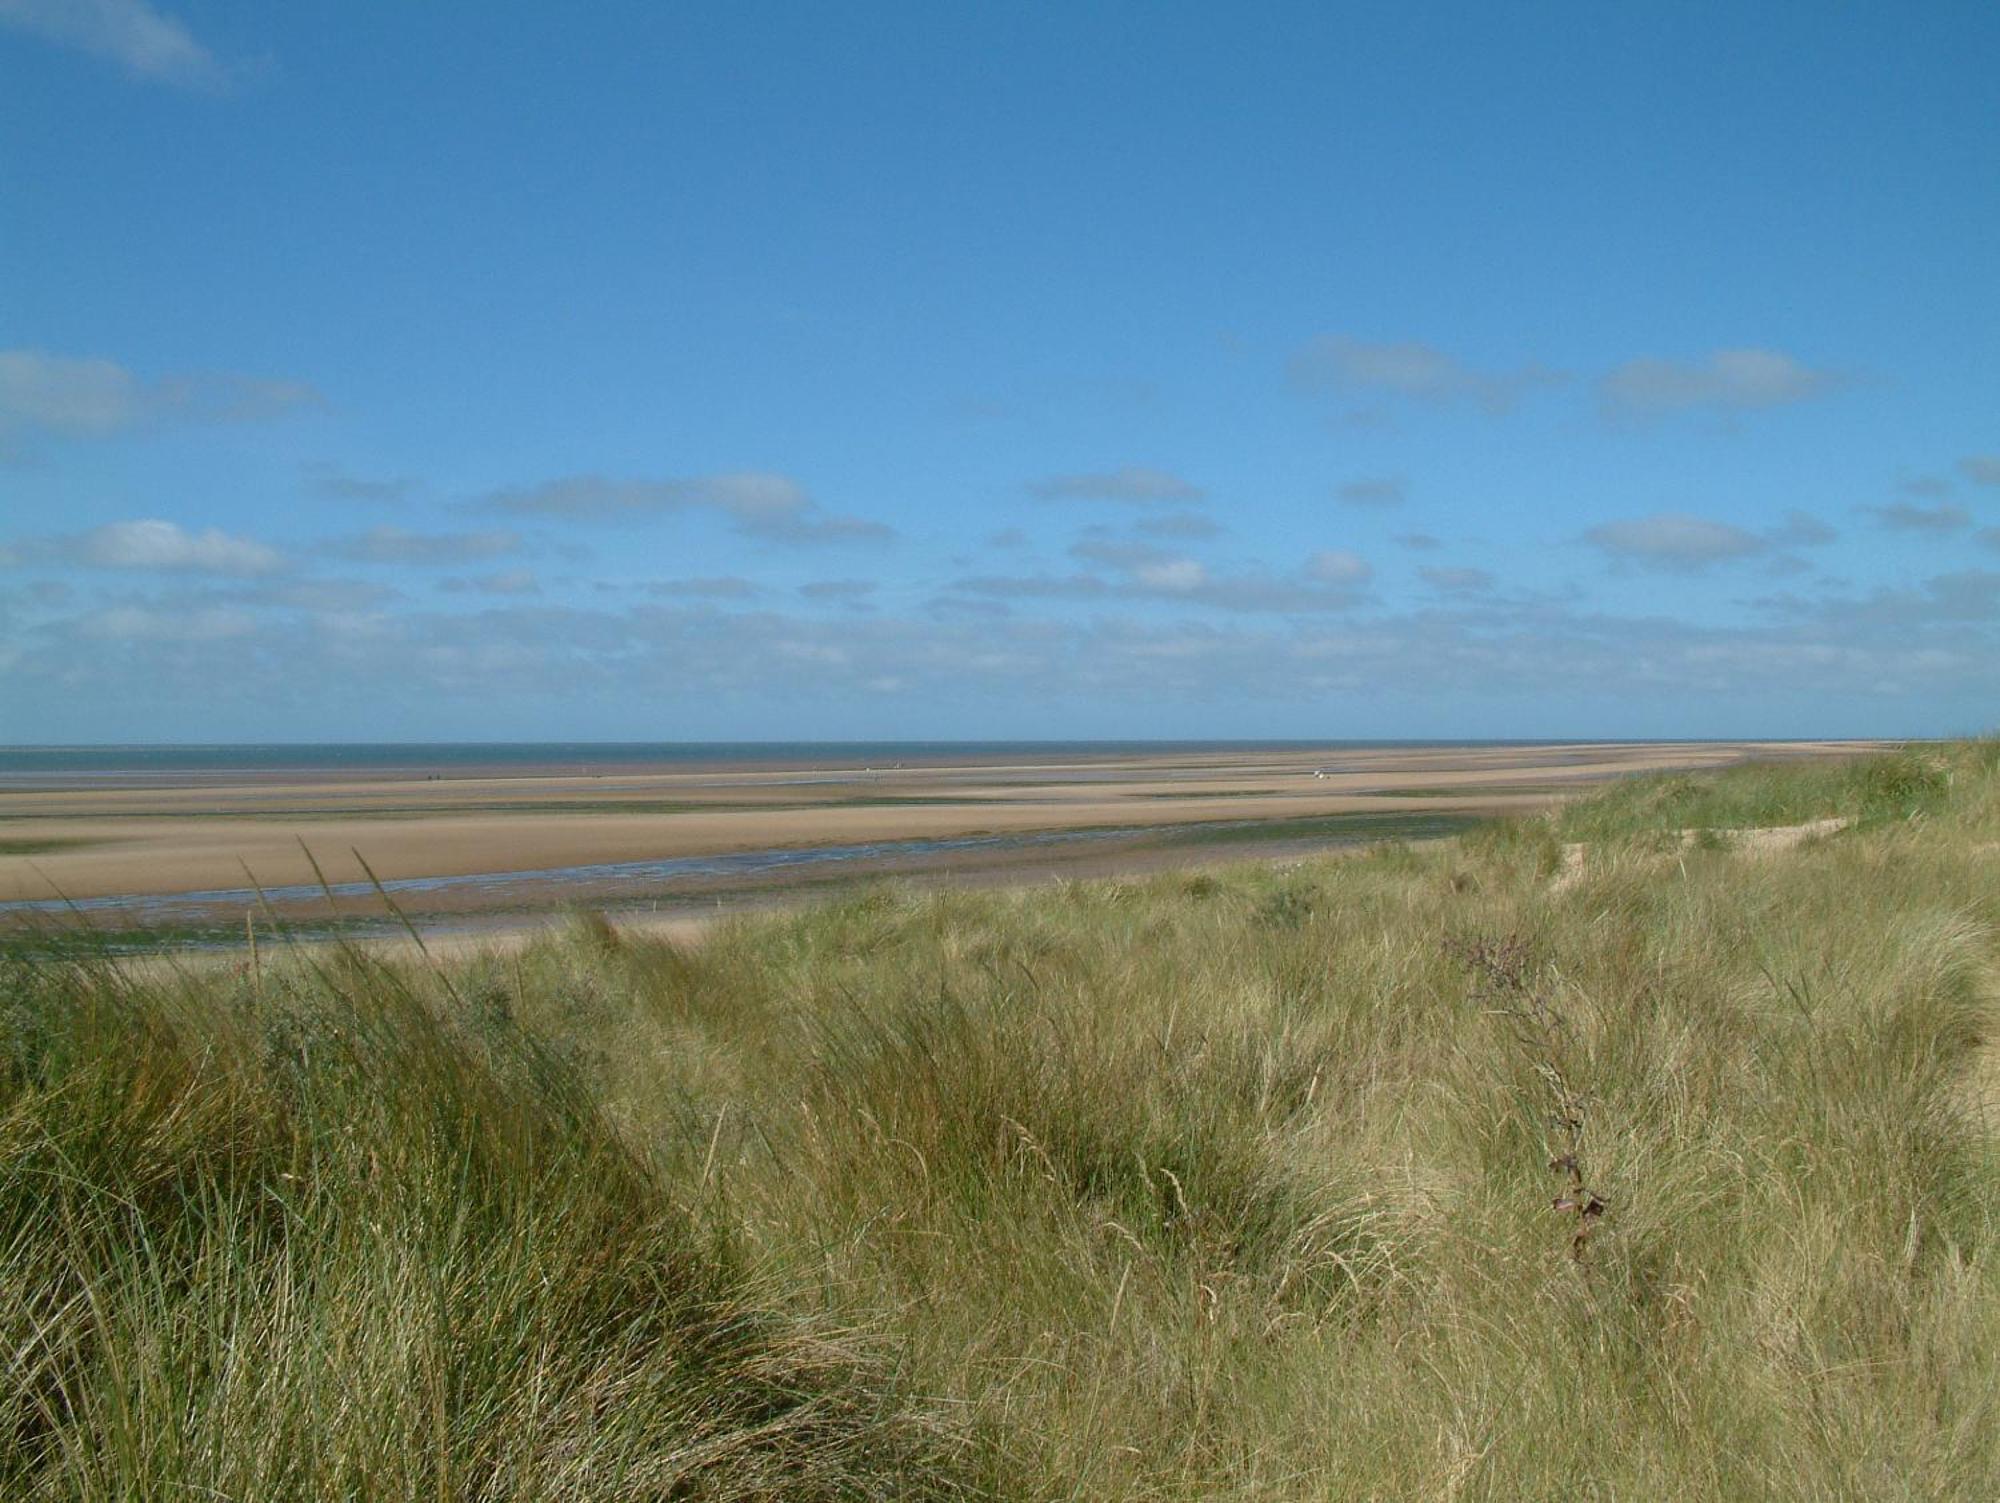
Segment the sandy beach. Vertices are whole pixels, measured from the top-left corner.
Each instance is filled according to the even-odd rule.
[[[582,898],[643,897],[638,873],[572,869],[771,852],[774,869],[755,884],[775,890],[801,879],[780,854],[892,845],[841,864],[844,877],[944,870],[960,877],[1153,866],[1190,839],[1224,831],[1239,855],[1333,843],[1341,821],[1479,815],[1532,808],[1613,777],[1651,770],[1708,768],[1751,758],[1852,754],[1866,743],[1715,742],[1376,748],[980,760],[942,757],[921,765],[629,768],[583,774],[573,767],[267,773],[95,778],[87,784],[18,776],[0,791],[0,903],[123,898],[367,881],[362,862],[386,884],[441,880],[410,904],[420,912],[522,911]],[[681,874],[663,890],[702,894],[727,867]],[[495,888],[450,880],[525,873],[545,875]]]

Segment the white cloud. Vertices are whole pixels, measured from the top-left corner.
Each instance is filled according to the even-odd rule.
[[[803,490],[786,476],[759,472],[743,472],[705,477],[653,480],[622,480],[595,474],[571,475],[524,488],[504,489],[487,494],[480,503],[489,509],[510,514],[587,521],[612,521],[695,507],[713,507],[744,520],[763,520],[797,513],[809,504]]]
[[[179,588],[148,598],[122,600],[118,604],[176,617],[188,617],[204,611],[224,610],[238,614],[259,609],[300,612],[318,616],[350,616],[373,612],[405,598],[400,590],[377,583],[344,579],[314,579],[291,576],[260,584]]]
[[[1142,466],[1125,466],[1114,471],[1049,476],[1029,483],[1028,491],[1043,500],[1100,500],[1144,505],[1157,504],[1188,504],[1201,500],[1206,492],[1177,474],[1161,469]]]
[[[1111,581],[1096,575],[1073,574],[1063,576],[1034,575],[1030,576],[996,575],[973,576],[953,581],[951,589],[987,597],[1025,599],[1111,599],[1121,592]]]
[[[268,606],[318,613],[350,613],[371,610],[401,598],[401,592],[381,584],[348,580],[294,580],[289,582],[253,590],[237,591],[231,598],[240,604]]]
[[[1068,551],[1072,557],[1085,562],[1099,564],[1129,572],[1141,566],[1161,564],[1173,560],[1175,555],[1152,544],[1114,537],[1088,536],[1071,545]]]
[[[507,514],[592,522],[634,521],[692,509],[713,510],[731,519],[739,532],[773,541],[803,544],[886,540],[894,531],[881,523],[824,513],[797,482],[779,473],[745,471],[695,477],[654,479],[618,479],[596,474],[574,474],[527,487],[493,491],[474,503],[478,508]]]
[[[520,551],[523,542],[519,534],[511,531],[422,534],[385,524],[351,537],[332,539],[322,545],[322,551],[331,556],[358,563],[442,566],[480,562]]]
[[[211,52],[198,42],[181,22],[158,11],[145,0],[0,0],[0,23],[109,59],[134,76],[189,87],[213,86],[223,81],[224,71]]]
[[[1489,571],[1474,567],[1437,567],[1427,566],[1419,569],[1418,573],[1425,583],[1441,593],[1451,595],[1474,595],[1491,591],[1495,583],[1494,577]]]
[[[1436,405],[1467,403],[1496,414],[1511,410],[1529,390],[1563,382],[1563,374],[1533,365],[1510,371],[1481,371],[1448,353],[1421,341],[1369,342],[1331,333],[1312,339],[1291,357],[1288,371],[1294,384],[1307,390],[1330,389],[1357,396],[1380,395]]]
[[[1760,552],[1768,546],[1767,539],[1733,525],[1678,513],[1661,513],[1645,517],[1608,523],[1587,530],[1585,539],[1611,556],[1655,567],[1686,571]]]
[[[732,705],[799,707],[895,684],[920,714],[950,705],[1006,711],[1051,705],[1299,705],[1302,697],[1355,696],[1354,704],[1385,708],[1437,700],[1489,705],[1600,700],[1658,726],[1662,712],[1731,710],[1754,719],[1879,696],[1886,705],[1922,706],[1940,696],[1969,715],[2000,693],[2000,572],[1967,571],[1894,596],[1815,602],[1763,626],[1704,627],[1647,615],[1620,616],[1494,601],[1388,616],[1131,620],[1100,613],[1068,622],[986,612],[955,621],[959,606],[925,615],[734,613],[644,603],[619,613],[507,602],[475,611],[419,611],[364,620],[296,615],[273,619],[145,601],[23,628],[0,663],[0,697],[44,718],[84,693],[154,724],[195,698],[213,723],[257,724],[309,684],[312,704],[334,717],[365,709],[436,727],[440,711],[476,715],[498,706],[528,711],[670,695],[725,711]]]
[[[1814,546],[1830,542],[1839,536],[1837,530],[1815,516],[1800,510],[1792,510],[1787,513],[1783,524],[1766,534],[1768,541],[1779,547],[1797,547]]]
[[[140,385],[126,369],[109,360],[62,357],[29,350],[0,350],[0,428],[37,428],[64,435],[98,435],[114,432],[138,420],[146,404]]]
[[[1730,412],[1766,409],[1801,402],[1823,394],[1838,383],[1832,373],[1811,369],[1790,355],[1767,349],[1721,349],[1699,360],[1636,359],[1617,366],[1600,380],[1598,390],[1604,409],[1615,414],[1641,416],[1702,409]]]
[[[87,614],[74,623],[77,633],[88,640],[208,643],[249,636],[257,630],[257,618],[249,612],[217,607],[181,611],[152,609],[141,606],[119,606]]]
[[[476,593],[500,596],[521,596],[540,595],[541,585],[533,572],[523,569],[516,569],[472,577],[449,577],[439,581],[438,588],[447,593]]]
[[[279,417],[293,412],[324,407],[327,400],[315,387],[300,381],[229,374],[196,374],[165,377],[155,384],[161,415],[190,420],[222,422],[253,422]]]
[[[1390,507],[1402,504],[1406,498],[1406,485],[1401,479],[1390,477],[1354,479],[1338,487],[1337,494],[1339,500],[1351,506]]]
[[[734,576],[719,576],[702,580],[648,580],[644,589],[648,595],[663,598],[693,598],[697,600],[746,600],[758,592],[758,586]]]
[[[323,405],[322,395],[305,383],[231,374],[171,375],[147,382],[114,361],[102,358],[61,356],[33,350],[0,350],[0,439],[16,433],[38,432],[59,437],[104,438],[160,420],[252,421]]]
[[[1198,561],[1182,558],[1140,564],[1134,571],[1134,578],[1146,588],[1171,594],[1185,594],[1199,589],[1209,581],[1208,570]]]
[[[858,517],[843,515],[804,514],[741,525],[740,531],[775,542],[800,545],[839,544],[864,544],[888,542],[896,537],[895,530],[886,524]]]
[[[798,592],[802,598],[815,602],[828,603],[856,604],[877,590],[877,584],[871,581],[843,579],[808,582],[800,586]]]
[[[1313,555],[1297,573],[1279,575],[1260,570],[1217,573],[1198,561],[1169,554],[1144,544],[1111,540],[1085,540],[1071,547],[1071,555],[1116,571],[1116,578],[1091,573],[1060,576],[984,576],[957,580],[952,589],[986,598],[1098,601],[1133,600],[1178,603],[1240,613],[1292,614],[1350,610],[1363,602],[1363,589],[1373,572],[1366,561],[1351,553],[1333,550]]]
[[[285,566],[283,556],[267,545],[210,528],[193,534],[166,520],[139,520],[108,524],[83,535],[77,549],[79,560],[97,567],[197,571],[239,575],[254,575],[275,572]]]
[[[333,463],[315,462],[304,466],[307,488],[314,494],[327,499],[373,503],[395,503],[407,499],[416,486],[413,481],[403,478],[381,478],[356,475]]]
[[[139,519],[105,524],[83,533],[27,539],[0,550],[0,563],[54,565],[107,569],[205,573],[239,576],[267,575],[287,568],[287,561],[276,549],[255,540],[208,529],[193,533],[168,520]]]
[[[1884,505],[1861,508],[1889,530],[1937,534],[1955,532],[1970,525],[1972,518],[1965,508],[1948,502],[1928,507],[1905,502],[1897,502]]]
[[[1309,577],[1321,583],[1342,586],[1357,586],[1366,582],[1372,576],[1372,569],[1365,559],[1348,550],[1326,550],[1315,553],[1309,560],[1306,571]]]
[[[748,580],[740,577],[725,576],[672,579],[648,581],[643,587],[647,594],[663,598],[744,599],[759,594],[759,586]]]
[[[1899,632],[1930,624],[2000,621],[2000,571],[1968,569],[1933,576],[1916,587],[1879,588],[1860,598],[1836,596],[1813,599],[1782,596],[1756,602],[1776,615],[1860,628],[1882,628]]]
[[[1194,540],[1212,538],[1220,535],[1224,530],[1223,526],[1206,516],[1189,512],[1178,512],[1161,515],[1150,515],[1140,518],[1135,525],[1135,530],[1149,536],[1179,540]]]

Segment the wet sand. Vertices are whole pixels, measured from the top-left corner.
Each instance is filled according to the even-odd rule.
[[[314,861],[331,884],[367,881],[361,859],[386,883],[510,873],[547,874],[509,885],[502,899],[474,884],[426,893],[411,906],[426,913],[526,910],[607,895],[571,879],[567,869],[741,853],[992,837],[974,849],[860,859],[842,867],[843,877],[931,869],[962,877],[1161,864],[1161,854],[1212,831],[1230,831],[1239,858],[1257,844],[1286,848],[1328,837],[1334,816],[1473,816],[1539,806],[1615,776],[1651,770],[1708,768],[1750,758],[1852,754],[1871,744],[1716,742],[1326,749],[980,761],[950,758],[904,767],[631,768],[585,776],[570,768],[315,775],[299,772],[93,780],[90,787],[17,779],[0,791],[0,903],[315,885]],[[799,880],[779,863],[766,884],[776,890]],[[1100,838],[1034,843],[1060,832],[1107,832]],[[698,879],[672,888],[686,898],[702,894]]]

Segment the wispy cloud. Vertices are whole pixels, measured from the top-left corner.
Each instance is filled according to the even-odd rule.
[[[1043,500],[1097,500],[1137,504],[1187,504],[1202,500],[1206,492],[1181,476],[1166,470],[1143,466],[1128,466],[1107,472],[1054,475],[1029,483],[1029,494]]]
[[[338,579],[295,579],[253,589],[233,591],[228,597],[231,603],[319,613],[347,613],[372,610],[401,599],[401,592],[392,587],[372,582]]]
[[[1148,536],[1167,539],[1192,541],[1211,538],[1221,535],[1225,530],[1222,525],[1207,516],[1190,512],[1177,512],[1160,515],[1143,516],[1134,525],[1135,531]]]
[[[520,551],[523,539],[513,531],[419,533],[384,524],[357,535],[332,539],[321,545],[321,551],[330,556],[357,563],[421,566],[449,566],[486,561]]]
[[[415,488],[415,482],[405,478],[385,478],[356,475],[333,463],[315,462],[304,466],[306,488],[313,494],[326,499],[370,503],[396,503],[407,499]]]
[[[1071,548],[1072,555],[1111,572],[1048,576],[984,576],[958,580],[953,590],[988,598],[1095,601],[1154,601],[1245,613],[1297,614],[1348,611],[1363,603],[1373,570],[1364,558],[1341,549],[1316,552],[1295,572],[1277,575],[1263,570],[1215,571],[1198,561],[1136,543],[1086,539]]]
[[[878,585],[871,581],[847,579],[834,579],[809,582],[798,587],[798,593],[802,598],[815,603],[856,606],[878,590]]]
[[[315,579],[290,576],[250,583],[180,587],[144,599],[119,601],[124,605],[141,605],[148,609],[184,613],[211,610],[271,610],[319,615],[348,615],[376,611],[406,598],[392,586],[368,581],[334,578]]]
[[[1342,484],[1337,488],[1336,495],[1343,504],[1361,507],[1391,507],[1400,505],[1407,499],[1407,488],[1403,479],[1391,477],[1355,479]]]
[[[826,513],[794,479],[770,472],[732,472],[706,476],[656,479],[618,479],[596,474],[569,475],[532,486],[490,492],[473,503],[476,508],[508,515],[588,522],[641,521],[676,512],[707,510],[727,517],[739,532],[770,541],[797,544],[884,541],[894,536],[893,529],[875,521]]]
[[[1114,537],[1093,537],[1084,538],[1072,544],[1068,551],[1071,556],[1083,562],[1119,569],[1130,570],[1175,560],[1175,555],[1152,544]]]
[[[1937,534],[1956,532],[1971,524],[1971,514],[1963,507],[1948,502],[1932,506],[1922,506],[1906,502],[1861,508],[1885,528],[1897,531]]]
[[[1936,623],[1961,623],[2000,620],[2000,571],[1968,569],[1938,574],[1913,587],[1881,587],[1861,597],[1843,596],[1807,598],[1785,595],[1756,602],[1775,615],[1854,627],[1884,628],[1901,631]]]
[[[530,570],[515,569],[478,576],[466,577],[448,577],[438,582],[438,589],[448,593],[475,593],[494,596],[517,597],[538,595],[542,592],[539,580]]]
[[[1804,511],[1794,510],[1787,513],[1783,524],[1765,534],[1768,541],[1779,547],[1811,547],[1831,542],[1839,536],[1838,531],[1822,520]]]
[[[1358,554],[1347,550],[1322,550],[1309,557],[1305,570],[1307,577],[1319,583],[1345,588],[1356,588],[1366,583],[1372,576],[1372,566]]]
[[[1427,567],[1419,568],[1419,575],[1425,583],[1440,593],[1459,596],[1483,594],[1494,589],[1495,578],[1489,571],[1475,567]]]
[[[211,52],[194,38],[183,23],[162,13],[145,0],[0,0],[0,24],[105,58],[135,77],[191,88],[215,87],[225,81],[225,71]]]
[[[1823,395],[1839,383],[1831,372],[1813,369],[1788,354],[1763,348],[1721,349],[1697,360],[1643,358],[1627,361],[1607,373],[1598,383],[1598,396],[1605,412],[1622,416],[1647,416],[1698,410],[1729,413],[1768,409],[1797,403]]]
[[[2000,454],[1966,456],[1958,461],[1958,469],[1966,478],[1978,484],[1992,486],[2000,486]]]
[[[958,590],[907,615],[769,610],[718,612],[706,603],[641,603],[616,612],[500,599],[477,608],[372,614],[259,613],[201,597],[137,599],[37,621],[14,635],[0,669],[7,704],[45,715],[83,693],[155,717],[196,699],[205,718],[240,716],[250,725],[302,682],[327,704],[387,706],[413,728],[513,697],[552,709],[618,697],[755,702],[786,710],[826,694],[894,694],[924,713],[946,704],[1149,705],[1163,702],[1297,706],[1302,696],[1351,695],[1358,706],[1458,695],[1483,706],[1544,692],[1590,695],[1644,717],[1656,715],[1666,695],[1755,712],[1853,694],[1913,705],[1942,692],[1970,715],[2000,692],[2000,570],[1961,570],[1911,588],[1850,597],[1769,601],[1764,624],[1703,626],[1639,611],[1627,615],[1484,597],[1393,615],[1279,611],[1263,622],[1246,613],[1202,617],[1161,605],[1140,620],[1093,608],[1125,599],[1117,582],[1099,578],[1082,611],[1066,618],[1010,611],[1008,599]]]
[[[1533,364],[1511,370],[1484,371],[1432,345],[1417,341],[1368,342],[1340,334],[1326,334],[1310,340],[1291,357],[1288,370],[1294,385],[1306,390],[1331,390],[1352,396],[1384,396],[1433,405],[1469,404],[1495,414],[1509,411],[1531,390],[1565,381],[1563,374]]]
[[[157,609],[136,605],[111,607],[87,613],[75,621],[73,631],[85,641],[110,642],[212,643],[248,637],[258,632],[260,620],[253,612],[223,607],[188,609]]]
[[[236,576],[275,574],[288,566],[283,554],[263,543],[212,528],[194,533],[169,520],[137,519],[106,524],[82,533],[29,539],[0,547],[0,563],[56,565],[102,569],[202,573]]]
[[[731,576],[654,580],[646,582],[643,587],[647,594],[660,598],[727,599],[747,599],[759,593],[759,586],[744,578]]]
[[[1812,514],[1794,509],[1776,526],[1757,532],[1733,524],[1681,513],[1665,512],[1602,524],[1585,531],[1584,540],[1619,561],[1676,572],[1693,572],[1721,562],[1770,553],[1775,549],[1794,549],[1822,545],[1838,537],[1837,531]],[[1786,572],[1806,567],[1802,560],[1790,555],[1773,558],[1773,567]]]
[[[1766,538],[1731,524],[1678,513],[1659,513],[1644,517],[1610,522],[1587,530],[1585,540],[1614,558],[1647,566],[1680,571],[1695,571],[1715,563],[1759,553],[1770,546]]]
[[[228,374],[177,374],[146,381],[116,362],[103,358],[62,356],[32,349],[0,350],[0,444],[17,434],[36,433],[69,438],[104,438],[160,421],[256,421],[324,405],[323,396],[303,382]]]

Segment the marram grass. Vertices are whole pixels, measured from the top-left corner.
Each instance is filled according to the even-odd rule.
[[[883,891],[795,916],[739,921],[684,949],[587,924],[521,953],[435,967],[307,946],[238,967],[16,957],[0,973],[0,1497],[28,1499],[1311,1498],[1989,1498],[2000,1495],[2000,1056],[1993,1042],[2000,929],[2000,756],[1979,742],[1842,765],[1802,764],[1619,786],[1592,803],[1455,842],[1314,863],[969,895]],[[1830,818],[1849,827],[1770,853],[1679,834]]]

